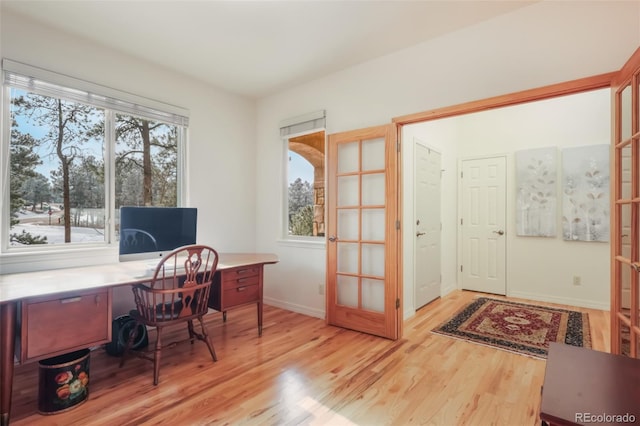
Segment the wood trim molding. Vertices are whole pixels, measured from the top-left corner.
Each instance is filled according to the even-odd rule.
[[[398,117],[392,119],[393,122],[399,125],[403,125],[448,117],[476,112],[523,103],[540,100],[608,87],[610,87],[613,80],[618,74],[617,71],[598,75],[523,91],[460,104],[456,105]]]
[[[623,66],[620,71],[616,73],[615,78],[612,79],[612,86],[617,88],[630,79],[630,76],[633,76],[639,68],[640,56],[640,48],[638,48],[631,56]]]

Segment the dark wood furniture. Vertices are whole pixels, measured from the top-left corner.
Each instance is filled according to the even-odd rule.
[[[52,296],[33,297],[22,301],[18,307],[18,325],[20,332],[20,338],[16,340],[16,356],[21,363],[31,362],[106,343],[111,340],[110,326],[112,319],[112,289],[99,289],[73,292]]]
[[[640,360],[618,355],[551,342],[547,361],[540,410],[540,419],[550,425],[615,424],[628,423],[640,422]]]
[[[150,271],[146,260],[145,261],[117,262],[101,265],[9,274],[0,274],[0,426],[9,425],[13,382],[14,362],[25,363],[109,342],[112,334],[111,296],[113,287],[146,283],[151,279],[154,271]],[[242,268],[259,265],[261,271],[264,264],[272,264],[280,261],[276,255],[267,253],[220,253],[216,276],[227,269]],[[58,331],[70,321],[87,328],[78,335],[66,332],[49,333],[48,337],[52,339],[50,348],[45,348],[37,343],[31,334],[39,335],[41,325]],[[261,314],[262,300],[259,302],[259,327],[261,330]],[[76,300],[81,297],[80,304],[72,306],[71,298]],[[40,303],[49,303],[45,309],[35,306]],[[260,297],[262,297],[262,274],[260,274]],[[100,303],[98,309],[93,309],[97,299]],[[102,305],[104,294],[107,298],[106,306]],[[88,306],[92,306],[91,315],[87,315]],[[35,318],[30,317],[33,311]]]
[[[214,279],[213,288],[209,301],[209,307],[214,309],[223,313],[223,321],[226,321],[227,311],[234,308],[248,304],[257,303],[258,331],[260,337],[262,333],[263,291],[263,265],[259,264],[232,268],[221,271]]]
[[[162,350],[180,342],[165,343],[162,337],[164,327],[186,322],[189,338],[181,341],[193,342],[197,339],[206,344],[214,362],[218,360],[202,317],[208,312],[208,302],[212,283],[218,262],[218,254],[213,248],[202,245],[190,245],[175,250],[163,257],[156,268],[152,279],[147,283],[134,285],[132,289],[137,309],[129,313],[136,322],[136,326],[132,328],[120,363],[121,368],[124,364],[137,335],[138,325],[142,324],[156,329],[157,336],[154,351],[135,351],[136,355],[152,361],[154,365],[154,385],[158,384],[161,357]],[[197,319],[200,325],[201,333],[196,331],[192,322]]]

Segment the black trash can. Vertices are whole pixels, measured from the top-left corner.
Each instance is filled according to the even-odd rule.
[[[42,414],[54,414],[66,411],[76,407],[87,400],[89,393],[89,372],[90,350],[85,349],[39,361],[39,378],[38,411]]]

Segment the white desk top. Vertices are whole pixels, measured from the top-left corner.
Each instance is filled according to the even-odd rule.
[[[149,260],[141,260],[82,267],[55,269],[40,271],[0,275],[0,303],[18,300],[26,298],[73,291],[133,284],[147,281],[152,277],[153,271],[149,266]],[[268,253],[219,253],[218,270],[257,264],[270,264],[279,262],[277,255]]]

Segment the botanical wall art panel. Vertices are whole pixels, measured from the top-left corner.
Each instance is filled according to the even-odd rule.
[[[518,151],[515,153],[516,163],[517,198],[516,203],[516,223],[517,235],[522,236],[556,237],[557,189],[557,147],[535,149]]]
[[[562,222],[564,239],[574,241],[594,241],[605,242],[609,240],[610,229],[609,224],[609,145],[594,145],[588,146],[564,149],[562,155],[563,187],[563,211]]]

